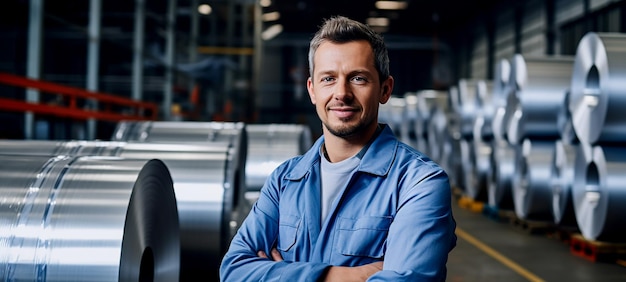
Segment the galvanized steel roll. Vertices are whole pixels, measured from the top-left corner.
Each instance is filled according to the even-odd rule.
[[[569,227],[577,227],[573,205],[572,194],[572,187],[574,179],[574,170],[576,154],[576,149],[577,145],[572,145],[557,139],[553,153],[551,166],[552,182],[552,206],[554,223],[560,226]]]
[[[28,155],[0,155],[0,251],[0,281],[175,281],[179,278],[180,246],[176,201],[169,172],[166,166],[159,160],[129,160],[117,158]]]
[[[135,150],[144,146],[150,146],[151,150],[157,150],[161,147],[180,145],[199,145],[206,150],[211,150],[217,146],[220,156],[203,158],[203,153],[193,157],[194,153],[185,154],[184,161],[175,157],[178,153],[183,158],[182,151],[167,155],[175,159],[164,160],[169,167],[176,159],[176,168],[172,168],[181,219],[182,254],[181,259],[181,280],[191,280],[195,277],[215,277],[215,273],[232,237],[251,208],[245,197],[246,187],[246,164],[248,145],[247,131],[244,122],[200,122],[154,121],[140,122],[130,121],[119,122],[111,138],[114,141],[128,141]],[[160,150],[160,154],[166,153],[168,149]],[[192,162],[193,158],[204,163]]]
[[[236,191],[243,190],[244,182],[238,179],[239,173],[234,171],[230,145],[226,143],[196,143],[186,144],[103,141],[75,141],[1,140],[0,145],[0,154],[42,155],[51,156],[105,156],[120,157],[125,159],[148,160],[154,158],[161,160],[167,165],[174,183],[179,221],[181,244],[181,280],[189,280],[199,275],[206,277],[217,277],[217,269],[222,256],[227,249],[231,238],[249,209],[249,204],[241,199],[243,195],[235,195]],[[11,147],[11,151],[3,149]],[[33,151],[34,147],[41,148]]]
[[[589,144],[594,144],[602,142],[623,142],[626,138],[626,116],[624,112],[626,105],[626,87],[624,83],[626,79],[626,35],[621,33],[599,33],[589,32],[579,42],[576,53],[570,89],[571,94],[569,107],[571,112],[575,131],[580,141]]]
[[[248,140],[248,157],[246,165],[246,186],[248,192],[259,192],[268,177],[275,168],[288,159],[305,153],[312,146],[312,136],[308,126],[296,124],[247,124]],[[247,200],[255,200],[254,197]]]
[[[494,139],[492,143],[491,166],[492,170],[488,188],[488,205],[504,210],[513,210],[512,179],[516,170],[516,152],[519,146],[513,146],[503,140],[496,140]]]
[[[625,187],[626,177],[624,173],[626,169],[626,148],[615,146],[590,146],[582,142],[578,147],[575,165],[574,180],[572,191],[577,224],[583,236],[589,240],[617,242],[626,242],[626,215],[626,191]]]
[[[525,138],[554,140],[560,137],[560,133],[557,123],[559,113],[565,97],[566,90],[570,85],[574,58],[562,56],[538,57],[532,57],[516,54],[512,60],[512,84],[515,90],[511,92],[508,98],[506,111],[511,113],[507,126],[507,139],[512,144],[520,144]]]
[[[552,195],[552,176],[551,171],[552,157],[554,149],[554,141],[533,141],[526,139],[522,142],[520,150],[516,151],[516,168],[512,182],[512,187],[515,211],[518,218],[527,220],[553,222]]]

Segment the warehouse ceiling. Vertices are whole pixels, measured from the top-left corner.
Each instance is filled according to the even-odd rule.
[[[400,10],[386,10],[376,9],[375,0],[346,1],[334,0],[272,0],[272,5],[264,11],[279,11],[281,16],[279,20],[282,24],[286,33],[310,33],[314,32],[324,18],[334,15],[344,15],[363,22],[367,22],[367,18],[385,17],[389,19],[389,24],[387,28],[382,28],[383,33],[387,34],[416,36],[451,35],[467,24],[478,18],[486,16],[499,3],[505,1],[489,0],[466,1],[462,0],[439,0],[435,1],[417,0],[406,0],[406,9]]]
[[[435,1],[419,0],[400,0],[406,4],[406,8],[401,10],[383,10],[376,7],[377,0],[344,1],[338,0],[196,0],[197,4],[210,4],[213,8],[213,13],[208,16],[203,16],[200,31],[200,36],[216,30],[207,27],[208,23],[217,24],[217,32],[225,32],[229,20],[244,13],[251,17],[253,13],[252,5],[257,1],[270,3],[263,9],[263,13],[277,12],[281,15],[279,19],[264,23],[264,28],[274,24],[282,25],[281,37],[300,35],[311,36],[324,19],[336,15],[344,15],[362,22],[367,22],[369,18],[386,18],[390,21],[387,27],[378,28],[384,35],[395,35],[425,37],[439,36],[443,37],[456,36],[463,28],[479,19],[492,16],[495,8],[504,3],[516,3],[511,0],[439,0]],[[70,27],[76,30],[85,30],[88,23],[90,1],[44,0],[47,24]],[[133,19],[136,0],[100,0],[102,4],[101,12],[102,16],[103,34],[132,34],[134,23]],[[164,28],[169,0],[145,0],[148,20],[146,26],[149,34],[153,22],[157,28]],[[10,0],[10,6],[1,13],[4,21],[14,21],[25,24],[27,20],[29,0]],[[176,0],[178,15],[176,25],[179,30],[188,32],[190,14],[198,9],[192,6],[193,0]],[[247,7],[234,14],[228,12],[229,7]],[[212,16],[218,20],[212,21]],[[181,36],[187,32],[180,32]]]

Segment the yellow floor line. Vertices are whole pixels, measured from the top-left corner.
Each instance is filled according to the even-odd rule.
[[[545,281],[527,270],[498,252],[485,244],[479,240],[458,227],[457,226],[456,231],[457,236],[463,239],[476,247],[508,267],[520,275],[524,277],[530,281],[537,282],[541,282]]]

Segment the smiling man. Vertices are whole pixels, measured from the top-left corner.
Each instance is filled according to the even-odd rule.
[[[226,281],[445,281],[448,253],[456,246],[455,223],[451,209],[451,192],[446,172],[426,156],[398,140],[388,126],[377,122],[379,105],[388,102],[395,82],[389,72],[389,60],[383,38],[365,25],[344,17],[334,17],[325,21],[310,43],[309,58],[310,76],[306,83],[310,98],[322,123],[323,134],[304,155],[295,157],[281,164],[268,178],[255,205],[233,239],[220,267],[220,279]]]

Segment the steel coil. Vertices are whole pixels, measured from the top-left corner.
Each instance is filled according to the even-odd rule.
[[[517,53],[512,60],[511,67],[512,84],[514,88],[507,100],[506,112],[510,114],[509,119],[505,125],[507,129],[507,139],[512,144],[520,144],[525,138],[536,139],[556,139],[561,136],[557,126],[557,121],[560,108],[563,104],[565,94],[571,80],[574,58],[560,56],[548,57],[525,57]]]
[[[626,87],[624,83],[626,79],[626,35],[618,33],[591,33],[586,34],[580,41],[577,48],[570,88],[571,94],[569,107],[572,117],[575,132],[580,141],[589,144],[595,144],[601,142],[623,142],[626,138],[626,116],[623,112],[626,107]]]
[[[201,163],[186,162],[176,158],[179,168],[174,175],[181,218],[182,253],[181,258],[181,280],[191,280],[195,277],[215,277],[215,272],[224,254],[233,235],[249,211],[250,205],[245,196],[247,145],[248,139],[245,124],[238,122],[199,122],[155,121],[141,122],[119,122],[111,138],[114,141],[128,141],[128,143],[155,144],[150,147],[156,150],[164,144],[177,145],[202,145],[205,150],[217,147],[222,150],[221,157],[202,159],[203,154],[199,154]],[[191,152],[186,158],[197,159]],[[173,151],[172,157],[183,152]],[[177,182],[177,175],[181,175],[181,180]],[[166,148],[159,153],[167,152]],[[181,183],[180,192],[178,182]],[[136,145],[140,147],[148,145]]]
[[[174,183],[179,221],[181,244],[181,280],[189,280],[202,273],[203,277],[217,277],[216,270],[235,230],[243,220],[248,204],[240,201],[233,188],[243,185],[233,168],[229,145],[225,143],[203,143],[183,144],[104,141],[48,141],[26,140],[19,141],[3,139],[0,143],[0,154],[9,154],[63,156],[111,156],[127,159],[148,160],[156,157],[167,165]],[[32,150],[35,147],[48,149]],[[9,147],[12,151],[4,150]]]
[[[248,158],[246,164],[246,185],[248,193],[248,201],[255,201],[254,192],[258,193],[264,184],[267,178],[275,168],[288,159],[305,153],[312,146],[312,138],[310,130],[307,126],[295,124],[247,124],[248,140]]]
[[[503,140],[493,140],[492,145],[492,152],[490,157],[491,167],[492,170],[488,188],[488,205],[504,210],[510,210],[514,209],[512,191],[512,179],[516,169],[516,163],[515,161],[517,146],[513,146]]]
[[[575,215],[572,198],[572,187],[574,179],[574,169],[576,153],[576,145],[571,145],[561,140],[556,140],[553,153],[551,166],[553,199],[552,204],[554,223],[560,226],[567,227],[576,227]]]
[[[626,216],[626,207],[624,203],[626,199],[626,190],[624,185],[626,178],[624,171],[626,171],[626,148],[614,146],[590,146],[582,142],[577,148],[577,152],[575,164],[574,181],[572,188],[572,192],[577,224],[583,236],[589,240],[625,242],[626,234]]]
[[[515,212],[518,218],[526,220],[553,222],[552,197],[552,176],[551,171],[552,157],[554,149],[554,141],[533,141],[526,139],[522,142],[520,150],[516,150],[516,169],[513,176],[512,183],[513,196]]]
[[[52,157],[40,155],[0,155],[0,178],[2,185],[0,199],[0,281],[175,281],[179,278],[180,246],[176,201],[169,172],[166,166],[159,160],[129,160],[117,158],[89,157]]]

